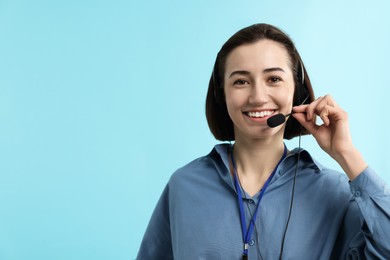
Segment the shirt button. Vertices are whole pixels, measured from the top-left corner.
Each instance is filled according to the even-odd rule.
[[[361,196],[361,192],[360,191],[356,191],[355,194],[356,197],[360,197]]]
[[[249,242],[249,245],[252,246],[255,244],[255,240],[253,239],[252,238]]]
[[[249,199],[248,203],[249,202],[251,204],[255,203],[254,202],[254,200],[253,199]]]

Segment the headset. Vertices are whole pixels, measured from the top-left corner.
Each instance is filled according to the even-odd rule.
[[[310,92],[306,84],[305,77],[305,71],[303,63],[301,59],[299,57],[299,61],[297,71],[297,80],[298,85],[294,93],[294,97],[295,103],[294,101],[293,106],[296,106],[304,104],[308,101],[310,96]]]

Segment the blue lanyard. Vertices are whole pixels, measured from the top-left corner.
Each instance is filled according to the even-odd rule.
[[[246,221],[244,208],[243,201],[243,197],[238,178],[237,170],[233,154],[233,149],[231,152],[231,160],[233,165],[234,173],[234,180],[235,186],[237,193],[239,208],[240,212],[241,226],[244,244],[243,257],[247,257],[248,255],[249,241],[252,235],[255,224],[260,203],[263,196],[279,165],[283,160],[286,156],[288,150],[284,144],[284,152],[281,158],[273,171],[265,183],[259,195],[259,200],[252,218],[250,221],[249,229],[246,228]]]

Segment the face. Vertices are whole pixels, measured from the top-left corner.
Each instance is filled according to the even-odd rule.
[[[275,128],[269,128],[266,122],[269,117],[279,113],[286,114],[290,113],[292,109],[294,89],[294,81],[288,54],[284,46],[276,42],[269,40],[261,40],[251,44],[242,45],[234,49],[227,57],[225,66],[224,83],[225,98],[228,112],[234,124],[235,138],[237,142],[241,138],[261,139],[268,138],[283,138],[285,123]]]

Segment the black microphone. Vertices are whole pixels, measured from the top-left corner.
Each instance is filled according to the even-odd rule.
[[[291,113],[284,115],[280,113],[270,117],[270,118],[267,119],[267,125],[271,128],[273,128],[278,126],[282,124],[286,121],[286,117],[290,116],[293,112],[291,112]]]
[[[295,112],[292,111],[291,113],[284,115],[280,113],[270,117],[270,118],[267,119],[267,125],[271,128],[277,127],[278,126],[282,124],[286,121],[286,117],[288,117]],[[307,95],[306,97],[300,105],[303,105],[309,97],[311,95]]]

